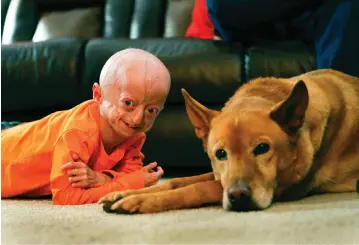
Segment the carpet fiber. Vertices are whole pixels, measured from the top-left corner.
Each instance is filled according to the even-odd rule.
[[[300,201],[276,204],[264,211],[243,213],[225,212],[219,207],[208,207],[197,209],[172,211],[158,214],[125,216],[125,215],[108,214],[102,211],[101,206],[95,204],[78,206],[54,206],[50,200],[2,200],[2,244],[133,244],[137,243],[146,244],[234,244],[263,243],[271,244],[280,243],[312,243],[350,244],[359,243],[359,197],[357,193],[349,193],[345,194],[333,194],[309,197]]]

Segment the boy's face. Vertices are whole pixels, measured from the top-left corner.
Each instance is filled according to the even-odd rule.
[[[129,137],[141,132],[147,132],[152,126],[156,118],[164,106],[168,93],[167,81],[162,81],[168,77],[160,74],[157,68],[155,72],[150,70],[149,67],[138,65],[132,66],[124,71],[115,72],[106,77],[111,82],[101,85],[94,85],[94,96],[96,100],[96,93],[100,94],[101,102],[100,108],[102,116],[107,120],[114,131],[118,134],[125,137]]]

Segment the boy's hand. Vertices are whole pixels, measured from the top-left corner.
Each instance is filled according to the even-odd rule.
[[[143,167],[142,170],[144,174],[144,176],[145,186],[148,187],[153,185],[157,183],[164,173],[163,169],[159,166],[158,167],[156,162],[153,162]],[[157,171],[153,170],[157,165]]]
[[[62,171],[66,171],[69,176],[69,181],[72,185],[73,187],[88,188],[98,187],[99,186],[112,179],[111,178],[111,177],[105,174],[97,172],[88,167],[84,162],[82,162],[76,154],[73,154],[73,162],[69,162],[62,166],[61,169]]]

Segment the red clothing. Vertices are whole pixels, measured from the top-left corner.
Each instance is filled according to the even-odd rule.
[[[196,0],[192,13],[192,19],[185,36],[187,37],[194,38],[207,39],[211,39],[211,40],[215,38],[214,26],[209,16],[207,9],[206,0]]]
[[[120,145],[109,155],[105,151],[100,137],[99,124],[100,116],[98,103],[94,100],[89,100],[69,110],[56,112],[37,121],[21,124],[15,127],[2,130],[2,198],[17,196],[37,196],[52,195],[53,203],[61,205],[95,203],[107,193],[129,189],[138,189],[144,187],[144,179],[141,170],[143,166],[142,161],[144,157],[141,150],[146,138],[145,134],[141,133],[128,139]],[[60,170],[61,166],[72,160],[72,153],[76,153],[84,163],[87,163],[90,168],[96,171],[111,174],[113,179],[99,187],[86,189],[72,187],[68,179],[68,175]]]

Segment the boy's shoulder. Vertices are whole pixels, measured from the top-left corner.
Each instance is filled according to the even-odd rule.
[[[68,110],[66,115],[64,119],[64,131],[80,131],[84,133],[89,137],[93,137],[94,135],[99,133],[99,123],[100,117],[99,106],[97,102],[93,100],[87,100]]]

